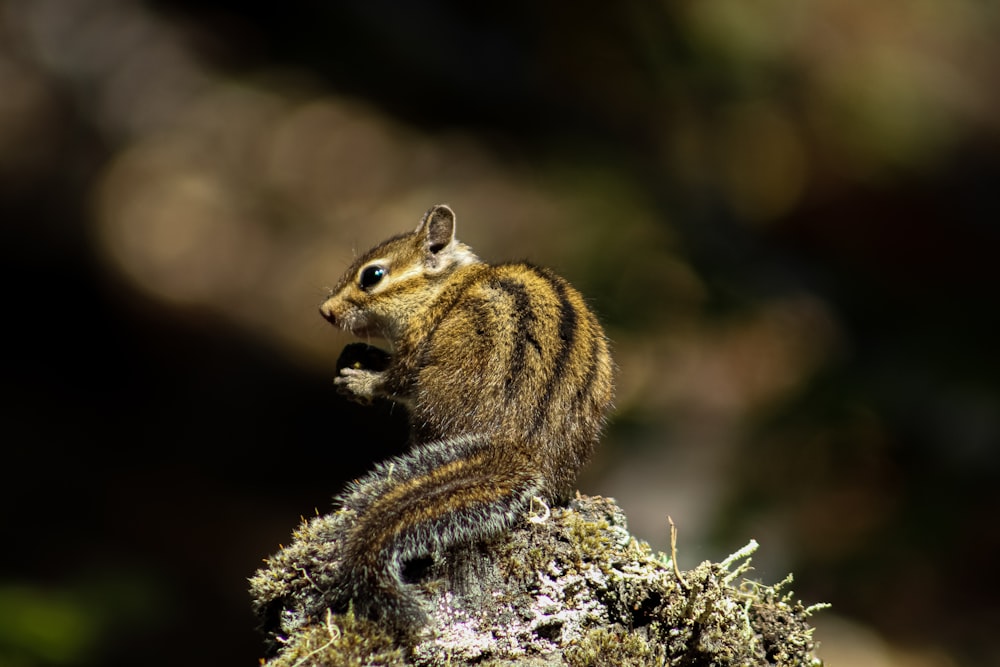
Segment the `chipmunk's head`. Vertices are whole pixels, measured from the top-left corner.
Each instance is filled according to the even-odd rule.
[[[320,308],[321,314],[331,323],[360,337],[381,337],[395,343],[405,333],[414,317],[435,299],[447,283],[447,279],[458,267],[480,262],[471,249],[455,238],[455,213],[446,205],[436,205],[427,211],[415,231],[394,237],[373,248],[358,258],[346,272],[340,282]]]

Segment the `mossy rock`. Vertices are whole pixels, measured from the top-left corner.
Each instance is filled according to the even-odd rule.
[[[800,667],[819,665],[807,617],[822,605],[806,608],[782,590],[791,578],[772,587],[743,578],[755,543],[720,563],[706,562],[685,573],[676,571],[671,560],[629,534],[624,513],[610,498],[579,497],[564,507],[547,508],[539,502],[514,529],[490,542],[455,548],[406,569],[431,622],[401,644],[380,627],[352,614],[331,614],[322,607],[324,587],[340,568],[338,538],[353,518],[349,511],[314,518],[300,527],[291,544],[275,554],[251,580],[251,594],[273,654],[265,667],[365,665],[561,665],[576,666],[687,665]]]

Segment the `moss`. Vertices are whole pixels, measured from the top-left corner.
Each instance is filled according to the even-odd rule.
[[[580,553],[581,557],[589,557],[607,550],[611,544],[607,534],[609,526],[605,520],[589,521],[582,519],[578,514],[574,514],[569,517],[570,534],[573,538]]]
[[[813,635],[814,630],[806,621],[814,612],[827,608],[826,603],[806,607],[793,599],[790,593],[782,593],[782,589],[792,581],[790,576],[775,586],[762,586],[756,582],[743,582],[741,589],[748,595],[748,622],[756,631],[755,639],[759,642],[768,663],[777,667],[790,667],[803,664],[801,655],[809,655],[814,644]],[[823,662],[814,656],[806,663],[812,667],[821,667]]]
[[[353,613],[334,615],[328,612],[324,623],[320,625],[308,625],[299,630],[275,659],[267,663],[268,667],[362,667],[376,665],[387,667],[405,666],[411,664],[404,659],[404,651],[395,644],[394,640],[375,624],[363,619],[356,618]]]
[[[770,586],[744,578],[757,545],[753,542],[720,563],[706,562],[689,571],[677,573],[669,556],[653,553],[647,544],[629,535],[624,514],[611,499],[580,496],[568,505],[530,514],[507,534],[485,543],[456,548],[431,560],[412,583],[431,622],[415,631],[412,644],[397,646],[376,626],[358,618],[325,614],[323,589],[340,568],[338,538],[353,517],[348,513],[317,517],[296,530],[294,542],[271,558],[251,582],[255,607],[278,654],[265,667],[291,667],[375,664],[386,665],[632,665],[814,667],[821,664],[816,658],[808,617],[820,607],[804,607],[786,590],[791,579]]]
[[[665,664],[665,655],[662,647],[652,647],[641,634],[623,632],[619,629],[613,630],[599,628],[591,631],[579,642],[567,648],[564,654],[565,662],[572,667],[644,667],[657,664]]]

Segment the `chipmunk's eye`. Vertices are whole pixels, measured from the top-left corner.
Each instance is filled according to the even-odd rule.
[[[386,274],[386,270],[381,265],[371,265],[364,268],[359,275],[359,284],[362,290],[367,290],[378,284]]]

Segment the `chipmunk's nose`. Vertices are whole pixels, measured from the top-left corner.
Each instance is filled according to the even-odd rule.
[[[335,326],[339,326],[336,317],[333,312],[331,308],[328,307],[327,303],[325,303],[320,306],[319,311],[322,316],[329,322]]]

